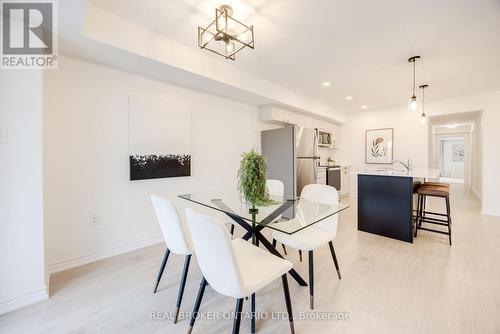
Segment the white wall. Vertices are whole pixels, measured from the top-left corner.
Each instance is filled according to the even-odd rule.
[[[42,164],[42,72],[33,70],[22,70],[16,71],[2,70],[0,77],[0,128],[7,128],[7,143],[0,143],[0,314],[26,305],[48,297],[45,282],[43,232]]]
[[[481,111],[481,119],[474,122],[474,127],[480,129],[475,136],[475,142],[480,148],[474,158],[473,169],[481,168],[481,174],[473,173],[473,178],[480,181],[482,186],[474,190],[479,192],[482,203],[482,213],[493,215],[500,215],[500,177],[498,177],[498,169],[500,165],[500,158],[498,147],[500,140],[500,91],[439,100],[426,103],[426,112],[430,115],[442,115],[476,111]],[[418,121],[418,116],[409,112],[405,107],[385,110],[378,110],[347,114],[346,125],[341,126],[341,142],[343,143],[338,155],[341,162],[349,163],[358,168],[365,168],[364,162],[364,130],[379,127],[395,127],[395,136],[394,141],[396,158],[404,158],[408,156],[414,160],[414,166],[426,167],[428,159],[428,127],[422,127]],[[357,186],[355,184],[350,188],[355,191]]]
[[[386,128],[394,128],[393,153],[394,159],[405,160],[409,158],[412,159],[414,167],[427,167],[428,163],[428,125],[421,125],[419,116],[415,113],[410,112],[406,107],[401,107],[384,110],[377,110],[351,113],[347,114],[347,124],[340,126],[340,143],[337,158],[342,165],[352,165],[352,170],[374,169],[378,167],[392,165],[381,165],[365,164],[365,131],[369,129]],[[353,196],[357,194],[357,177],[352,174],[350,185],[350,192]],[[394,166],[400,168],[404,168],[401,166]]]
[[[473,191],[479,199],[482,199],[483,167],[483,149],[482,120],[482,116],[477,116],[473,123],[473,132],[472,141],[473,153],[471,158],[472,160],[472,189]],[[499,196],[497,191],[496,196]]]
[[[44,147],[45,215],[47,234],[47,257],[52,270],[59,270],[138,247],[159,241],[160,230],[154,217],[149,198],[152,193],[171,197],[179,203],[184,204],[176,195],[191,192],[235,186],[237,170],[241,153],[260,146],[260,130],[266,126],[258,122],[258,107],[248,105],[190,90],[68,57],[60,57],[59,70],[46,73],[46,97],[44,115]],[[187,178],[172,178],[130,182],[128,163],[127,94],[159,95],[163,99],[188,104],[192,111],[192,176]],[[89,227],[89,215],[98,215],[99,226]]]

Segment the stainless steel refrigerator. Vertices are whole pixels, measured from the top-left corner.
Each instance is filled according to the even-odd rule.
[[[319,163],[318,144],[317,132],[316,129],[290,125],[283,128],[262,131],[261,136],[262,154],[267,158],[268,170],[268,178],[280,180],[285,184],[285,198],[292,198],[299,197],[304,186],[313,183],[317,183],[318,177],[318,171],[317,167]]]

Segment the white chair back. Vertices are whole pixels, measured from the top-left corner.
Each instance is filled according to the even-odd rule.
[[[194,250],[201,270],[203,275],[212,288],[222,294],[230,296],[238,295],[243,289],[240,273],[233,250],[229,233],[223,224],[213,217],[199,213],[187,207],[186,212],[187,223],[189,228],[193,243]]]
[[[282,181],[278,180],[269,179],[267,180],[266,181],[266,186],[270,195],[276,197],[278,197],[283,198],[284,194],[284,184]]]
[[[270,196],[275,197],[279,197],[282,201],[284,198],[284,184],[282,181],[278,180],[271,179],[267,179],[266,182],[266,186]],[[279,221],[281,219],[282,215],[280,215],[275,218],[275,221]]]
[[[192,248],[187,230],[182,223],[175,207],[168,199],[154,195],[151,195],[151,199],[155,212],[158,221],[166,244],[169,250],[175,254],[182,255],[187,255],[192,253]]]
[[[309,201],[332,205],[337,205],[339,201],[339,197],[338,192],[334,187],[328,185],[316,184],[309,184],[304,187],[300,197],[305,199]],[[338,213],[314,225],[321,229],[326,229],[335,235],[336,233],[338,222]]]

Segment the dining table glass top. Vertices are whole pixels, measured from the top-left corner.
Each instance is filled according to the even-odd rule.
[[[277,203],[266,206],[253,206],[245,201],[237,190],[226,189],[226,190],[204,192],[180,195],[178,197],[218,211],[225,213],[234,219],[242,219],[251,223],[253,222],[251,210],[253,208],[257,209],[255,213],[255,224],[267,227],[288,234],[292,234],[324,220],[335,215],[348,208],[350,206],[340,203],[334,205],[311,201],[304,198],[290,199],[284,199],[270,196]]]

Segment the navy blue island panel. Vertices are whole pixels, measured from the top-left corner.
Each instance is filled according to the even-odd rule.
[[[413,178],[401,176],[386,176],[358,174],[358,230],[412,243],[413,241]]]

